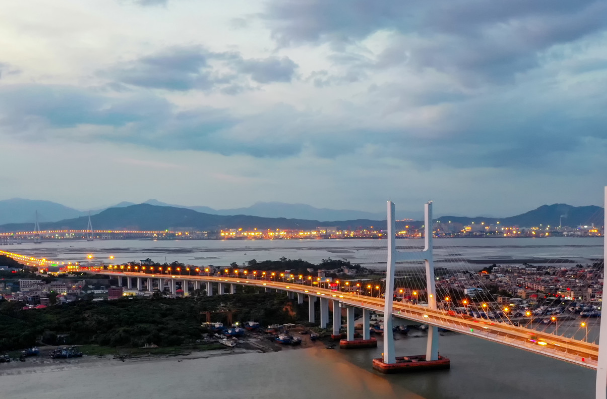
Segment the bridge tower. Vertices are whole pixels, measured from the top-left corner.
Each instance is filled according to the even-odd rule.
[[[596,387],[596,399],[607,399],[607,319],[607,315],[603,315],[600,322],[599,341],[599,351],[597,368]],[[604,309],[607,290],[605,288],[605,279],[607,276],[607,201],[607,186],[605,187],[604,208],[604,223],[603,228],[604,246],[603,269],[603,291],[602,295],[603,301],[601,307],[601,312],[606,313]]]
[[[428,301],[428,308],[435,310],[437,307],[433,255],[433,250],[432,207],[432,202],[425,203],[425,218],[424,225],[425,245],[424,250],[416,252],[401,252],[396,250],[396,227],[395,206],[393,202],[387,201],[388,253],[385,296],[384,319],[384,344],[383,363],[388,364],[396,364],[396,359],[394,345],[394,340],[392,331],[393,325],[392,319],[394,284],[395,265],[397,261],[424,261],[425,265]],[[426,353],[426,360],[438,360],[438,328],[431,326],[428,331],[428,337]]]

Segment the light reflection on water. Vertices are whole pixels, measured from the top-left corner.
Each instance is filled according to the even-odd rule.
[[[448,334],[440,337],[442,354],[452,359],[452,370],[401,375],[381,375],[371,369],[371,359],[382,354],[381,343],[377,349],[357,350],[327,350],[320,344],[313,348],[262,354],[258,353],[179,361],[175,359],[154,362],[122,363],[104,363],[70,370],[6,376],[0,377],[2,398],[27,399],[36,398],[57,399],[69,397],[106,398],[236,398],[333,398],[366,399],[370,398],[441,399],[496,399],[574,397],[578,399],[592,398],[594,390],[594,371],[467,336]],[[415,338],[403,338],[396,341],[397,354],[424,354],[425,337]]]

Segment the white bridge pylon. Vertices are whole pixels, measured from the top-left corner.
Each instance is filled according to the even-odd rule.
[[[384,343],[383,362],[389,364],[396,363],[396,359],[392,329],[393,325],[392,320],[395,267],[396,262],[411,262],[424,261],[426,274],[426,286],[429,309],[436,310],[436,293],[433,254],[432,202],[425,203],[425,213],[424,228],[425,246],[422,251],[412,252],[401,252],[396,250],[396,227],[395,206],[393,202],[387,201],[387,210],[388,250],[385,296],[384,319]],[[438,327],[430,326],[428,332],[426,355],[426,360],[438,360]]]

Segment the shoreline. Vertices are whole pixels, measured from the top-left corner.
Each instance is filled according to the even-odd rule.
[[[137,348],[116,348],[116,354],[94,355],[85,354],[81,357],[66,359],[51,359],[48,354],[54,347],[43,347],[39,356],[27,357],[24,362],[13,360],[9,363],[0,363],[0,377],[14,375],[33,374],[62,371],[74,369],[91,368],[111,365],[115,366],[143,362],[158,362],[174,360],[178,362],[252,353],[270,353],[312,348],[324,345],[322,339],[312,343],[306,335],[297,334],[302,340],[302,344],[298,346],[283,346],[268,340],[263,334],[252,334],[239,343],[241,347],[203,350],[184,347],[182,353],[166,354],[154,354],[152,348],[148,354],[120,355],[120,350],[133,349]],[[74,345],[78,348],[84,345]]]

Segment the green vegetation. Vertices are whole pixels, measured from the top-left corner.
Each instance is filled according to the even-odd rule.
[[[104,347],[119,347],[140,348],[147,344],[154,344],[164,348],[195,344],[206,331],[201,325],[209,311],[212,321],[226,322],[230,312],[234,322],[254,320],[264,324],[295,322],[298,318],[298,307],[285,296],[273,293],[244,293],[240,294],[208,297],[197,297],[170,299],[159,297],[152,299],[127,298],[113,301],[79,301],[59,306],[55,306],[37,310],[22,310],[22,304],[15,302],[0,302],[0,351],[13,350],[34,346],[39,342],[52,345],[98,345]]]
[[[345,267],[357,271],[357,273],[369,271],[358,264],[353,264],[349,261],[328,259],[323,259],[321,263],[316,264],[300,259],[294,260],[283,257],[276,261],[267,260],[265,261],[258,261],[254,259],[247,262],[249,268],[254,270],[267,271],[280,271],[291,270],[291,273],[296,274],[308,274],[308,269],[317,270],[337,270]]]

